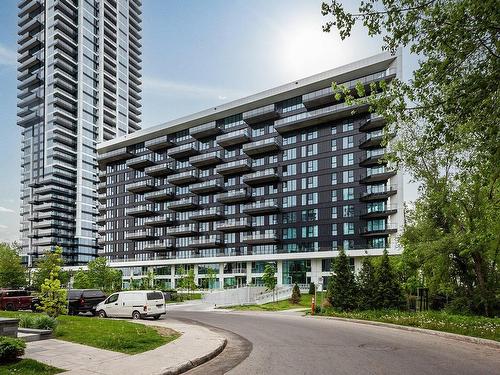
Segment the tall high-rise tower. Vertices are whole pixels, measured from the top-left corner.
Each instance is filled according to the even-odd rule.
[[[58,245],[63,248],[67,264],[76,265],[85,264],[97,255],[97,192],[99,180],[96,158],[96,143],[140,130],[141,101],[141,0],[21,0],[18,5],[19,46],[18,53],[18,124],[22,129],[21,233],[23,252],[31,262],[46,250]]]

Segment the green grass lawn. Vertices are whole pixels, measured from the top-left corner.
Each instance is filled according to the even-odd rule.
[[[154,349],[178,338],[179,334],[171,332],[167,335],[163,335],[155,328],[138,323],[134,323],[129,321],[102,319],[80,316],[70,316],[64,315],[57,318],[59,323],[54,333],[55,338],[103,349],[129,354],[135,354]],[[33,314],[26,312],[5,312],[1,311],[0,316],[7,316],[14,317],[23,314]]]
[[[239,306],[223,307],[225,309],[229,309],[241,311],[280,311],[301,308],[306,309],[310,309],[311,305],[312,295],[306,294],[302,294],[300,302],[297,304],[293,304],[288,300],[273,302],[261,305],[243,305]],[[317,293],[318,299],[321,302],[321,293]]]
[[[31,359],[24,359],[8,364],[0,364],[0,375],[12,375],[16,374],[25,375],[49,375],[56,374],[66,371],[57,368],[46,365]]]
[[[491,318],[476,316],[455,315],[437,311],[420,312],[416,313],[412,312],[404,312],[393,310],[381,310],[350,312],[339,312],[332,310],[326,310],[322,315],[383,322],[447,332],[476,337],[500,341],[500,318]]]

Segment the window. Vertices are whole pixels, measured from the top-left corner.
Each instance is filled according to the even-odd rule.
[[[336,202],[338,199],[337,194],[337,190],[333,190],[332,193],[332,199],[331,197],[332,202]]]
[[[291,176],[296,175],[297,170],[296,168],[296,164],[290,164],[288,165],[284,165],[283,168],[283,176]]]
[[[338,234],[337,228],[337,224],[335,223],[333,224],[332,225],[332,236],[337,236]]]
[[[337,141],[336,139],[332,139],[331,142],[331,151],[337,151]]]
[[[385,202],[381,201],[383,202],[376,202],[368,203],[367,206],[367,211],[368,213],[375,212],[383,212],[385,209]]]
[[[334,185],[338,184],[337,183],[337,174],[338,173],[334,172],[332,174],[331,184]]]
[[[302,165],[302,173],[318,172],[318,160],[310,160],[312,161],[303,162]]]
[[[284,150],[283,157],[283,161],[292,160],[296,158],[296,148],[290,148],[292,149],[288,149]]]
[[[337,210],[337,206],[336,208],[335,206],[331,208],[331,218],[333,219],[337,219],[338,217]]]
[[[347,166],[355,164],[354,163],[354,155],[353,153],[343,154],[343,166]]]
[[[302,238],[305,238],[318,237],[318,226],[316,225],[312,225],[314,226],[308,226],[302,227]]]
[[[353,122],[351,121],[344,123],[343,126],[343,132],[352,131],[354,128]]]
[[[345,222],[343,228],[343,234],[346,235],[353,235],[354,233],[354,223],[350,222]]]
[[[368,221],[368,231],[380,231],[385,230],[386,226],[385,225],[385,220],[383,219],[380,219],[376,220],[372,220]]]
[[[296,228],[284,228],[282,234],[283,240],[296,239],[297,237],[297,232]]]
[[[367,176],[371,176],[372,175],[385,173],[385,168],[383,165],[375,167],[367,168]]]
[[[343,200],[350,200],[354,199],[354,188],[344,188],[343,191]]]
[[[354,182],[354,171],[352,170],[348,170],[350,171],[344,171],[343,174],[343,183],[349,183]]]
[[[331,167],[333,168],[337,168],[337,156],[332,156],[331,159]]]
[[[343,217],[345,218],[354,217],[354,205],[344,205],[343,208]]]
[[[296,196],[286,196],[288,197],[283,197],[283,204],[282,202],[283,208],[295,207],[296,205]]]
[[[318,131],[316,130],[313,131],[305,132],[301,134],[301,141],[307,141],[312,140],[318,138]]]
[[[331,134],[333,135],[337,134],[337,128],[334,124],[331,128]]]
[[[117,301],[118,299],[119,294],[117,293],[112,295],[107,299],[106,304],[112,303]]]
[[[318,149],[317,144],[309,144],[311,145],[302,146],[301,150],[301,154],[303,158],[304,157],[314,156],[318,154]]]
[[[283,213],[282,216],[283,224],[295,223],[297,219],[297,215],[296,212],[286,212],[288,213]]]
[[[343,242],[343,246],[344,250],[347,250],[354,249],[354,241],[352,240],[344,240]]]
[[[296,180],[290,180],[286,181],[283,181],[282,185],[283,187],[283,192],[287,192],[296,191],[297,183],[296,185]]]
[[[318,187],[318,176],[311,176],[313,177],[302,178],[302,189],[309,189]]]
[[[302,97],[300,96],[298,97],[286,100],[282,103],[282,112],[285,113],[300,109],[304,107],[302,103]]]
[[[371,239],[369,245],[373,248],[385,248],[386,246],[386,239],[382,237],[383,238],[375,238]]]
[[[302,205],[309,205],[318,204],[318,193],[316,192],[312,193],[310,193],[302,194]]]
[[[297,138],[294,134],[294,136],[283,137],[283,145],[287,145],[294,144],[297,142]]]
[[[343,137],[342,141],[343,147],[343,149],[346,149],[354,147],[354,145],[353,136],[349,136],[347,137]]]
[[[307,210],[303,210],[301,214],[302,221],[315,221],[319,219],[318,209],[309,209]]]

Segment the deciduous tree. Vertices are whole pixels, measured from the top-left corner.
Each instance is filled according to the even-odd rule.
[[[16,248],[6,243],[0,243],[0,288],[18,288],[26,286],[26,269],[21,263],[21,259]]]

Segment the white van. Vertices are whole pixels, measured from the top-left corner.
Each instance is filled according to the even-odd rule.
[[[109,317],[131,317],[134,319],[141,319],[147,317],[152,317],[155,319],[159,319],[161,315],[166,314],[166,306],[164,296],[161,291],[143,290],[136,291],[125,291],[112,294],[105,300],[97,305],[96,308],[97,315],[102,318]]]

